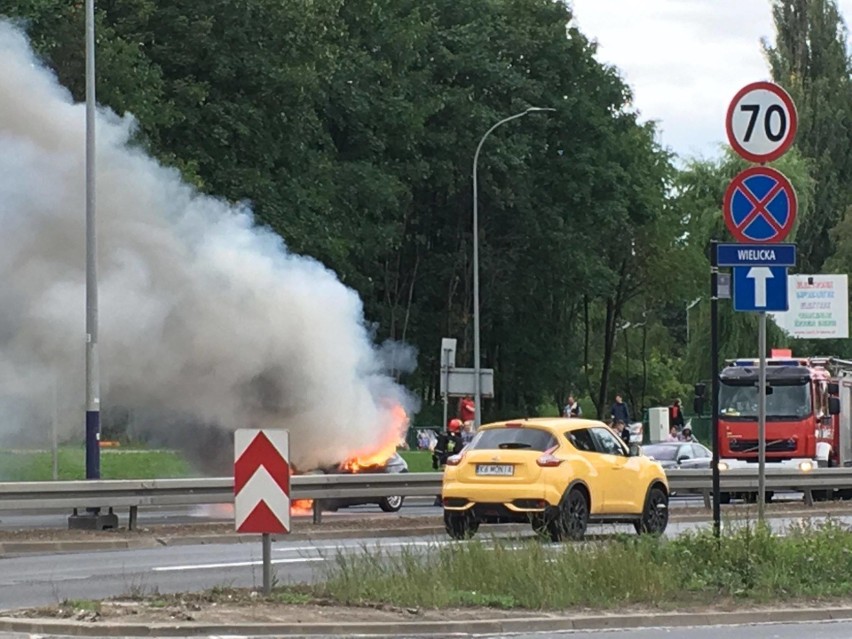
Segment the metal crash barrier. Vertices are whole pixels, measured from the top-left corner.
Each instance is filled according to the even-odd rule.
[[[233,503],[234,478],[219,478],[134,480],[98,480],[0,483],[0,511],[43,511],[81,508],[130,508],[129,529],[135,528],[138,507],[186,506]],[[291,499],[320,500],[397,495],[405,497],[432,496],[440,494],[442,473],[426,473],[317,475],[295,476],[291,478]],[[852,490],[852,468],[815,469],[807,473],[794,468],[766,469],[766,491],[802,491],[807,506],[813,506],[815,491]],[[670,490],[678,494],[700,494],[709,509],[711,497],[711,470],[672,470],[667,472]],[[729,469],[721,473],[721,491],[728,493],[743,493],[756,492],[758,488],[757,467]],[[315,510],[315,521],[320,522]]]

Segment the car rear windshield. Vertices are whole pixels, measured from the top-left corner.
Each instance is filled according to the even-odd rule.
[[[471,449],[525,449],[537,451],[544,451],[556,446],[557,442],[550,432],[533,428],[497,428],[481,431],[471,443]]]

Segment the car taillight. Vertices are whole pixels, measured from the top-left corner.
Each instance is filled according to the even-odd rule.
[[[453,455],[447,458],[446,465],[451,466],[458,466],[461,461],[463,457],[463,454],[456,454],[458,455]]]
[[[539,457],[536,461],[537,465],[541,467],[555,467],[560,465],[564,460],[560,459],[549,453],[545,453]]]

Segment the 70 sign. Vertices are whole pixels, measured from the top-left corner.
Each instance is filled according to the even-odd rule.
[[[739,91],[730,104],[726,120],[727,136],[730,144],[737,153],[749,161],[760,163],[773,161],[785,153],[794,141],[797,128],[797,114],[794,104],[788,93],[777,85],[769,82],[758,82],[747,85]]]

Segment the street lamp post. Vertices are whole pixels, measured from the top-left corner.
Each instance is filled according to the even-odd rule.
[[[85,92],[86,96],[85,113],[85,197],[86,295],[85,394],[85,440],[86,444],[85,467],[86,479],[100,479],[100,392],[98,347],[98,315],[97,256],[95,202],[96,149],[95,142],[96,106],[95,83],[95,0],[85,0]],[[87,508],[87,513],[81,516],[75,508],[68,521],[70,528],[99,529],[116,528],[119,522],[111,507],[108,514],[102,514],[100,508]]]
[[[85,431],[86,435],[86,479],[100,479],[100,455],[99,444],[100,420],[98,353],[98,301],[97,278],[97,251],[95,221],[95,29],[94,0],[86,0],[86,210],[86,405]]]
[[[477,171],[478,160],[481,149],[487,137],[500,126],[508,122],[534,112],[551,112],[556,110],[551,108],[530,107],[524,111],[501,120],[488,129],[481,139],[476,149],[473,162],[473,286],[474,344],[474,380],[475,426],[477,430],[481,424],[481,372],[480,349],[479,268],[478,213],[478,194]]]
[[[686,330],[687,346],[689,345],[690,339],[689,311],[699,303],[703,298],[700,297],[695,299],[686,306]]]

